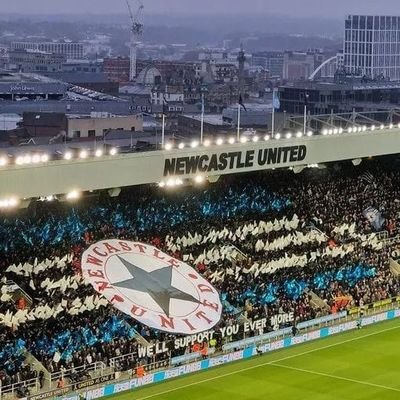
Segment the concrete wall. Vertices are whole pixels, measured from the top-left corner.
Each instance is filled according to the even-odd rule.
[[[102,118],[68,118],[68,137],[78,137],[77,132],[81,132],[79,137],[89,137],[89,131],[95,131],[95,137],[103,137],[103,131],[111,130],[138,131],[143,131],[143,122],[142,115],[138,114],[137,115],[127,116],[121,116]]]

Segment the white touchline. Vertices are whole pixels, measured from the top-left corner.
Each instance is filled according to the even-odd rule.
[[[273,368],[274,367],[282,368],[305,373],[326,377],[333,379],[346,381],[362,385],[370,386],[382,389],[393,391],[400,392],[400,389],[383,385],[371,383],[371,382],[362,381],[344,377],[340,376],[323,373],[315,371],[298,368],[276,363],[275,361],[270,364]]]
[[[304,352],[298,353],[275,360],[259,364],[249,367],[244,368],[227,373],[205,379],[188,384],[177,387],[157,393],[136,399],[139,400],[145,400],[160,396],[166,394],[184,389],[189,387],[198,385],[212,381],[258,368],[269,365],[281,367],[283,365],[277,365],[277,363],[290,359],[313,353],[319,351],[342,345],[348,343],[352,342],[383,333],[400,328],[400,325],[375,332],[349,339],[343,341],[309,350]],[[399,390],[394,388],[390,388],[390,390],[399,391]],[[210,371],[213,369],[211,368],[203,371]],[[343,378],[343,380],[349,380],[351,379]],[[377,387],[385,388],[382,386],[378,385]],[[369,386],[375,386],[377,385],[371,384]],[[307,343],[314,343],[312,341]],[[169,381],[165,381],[165,383]]]

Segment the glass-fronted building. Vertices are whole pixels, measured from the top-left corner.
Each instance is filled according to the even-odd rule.
[[[386,79],[394,81],[400,81],[400,17],[390,16],[381,16],[351,15],[346,18],[345,24],[344,57],[344,66],[347,73],[365,76],[371,79]]]

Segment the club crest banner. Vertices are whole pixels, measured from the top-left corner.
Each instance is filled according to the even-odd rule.
[[[155,329],[172,333],[191,334],[199,333],[210,329],[218,323],[221,317],[222,307],[219,294],[215,288],[191,267],[185,263],[162,252],[153,246],[137,242],[114,239],[99,242],[90,246],[82,255],[82,269],[84,277],[89,280],[97,292],[104,296],[115,307],[143,324]]]

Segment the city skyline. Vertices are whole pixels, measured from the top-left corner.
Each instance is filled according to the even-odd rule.
[[[340,18],[353,13],[359,14],[400,15],[398,8],[398,0],[387,0],[383,3],[372,0],[338,0],[334,2],[326,2],[321,8],[321,1],[315,0],[301,0],[301,7],[298,0],[282,0],[278,2],[271,0],[248,0],[244,2],[233,2],[229,0],[204,0],[200,3],[193,0],[143,0],[147,13],[158,13],[162,12],[168,15],[218,14],[222,15],[247,14],[245,15],[259,14],[272,15],[277,14],[292,17],[309,17]],[[67,13],[80,14],[89,13],[96,14],[117,13],[125,13],[125,0],[117,0],[112,2],[108,0],[56,0],[37,0],[33,2],[29,0],[16,0],[2,3],[2,13],[41,14],[58,14]]]

